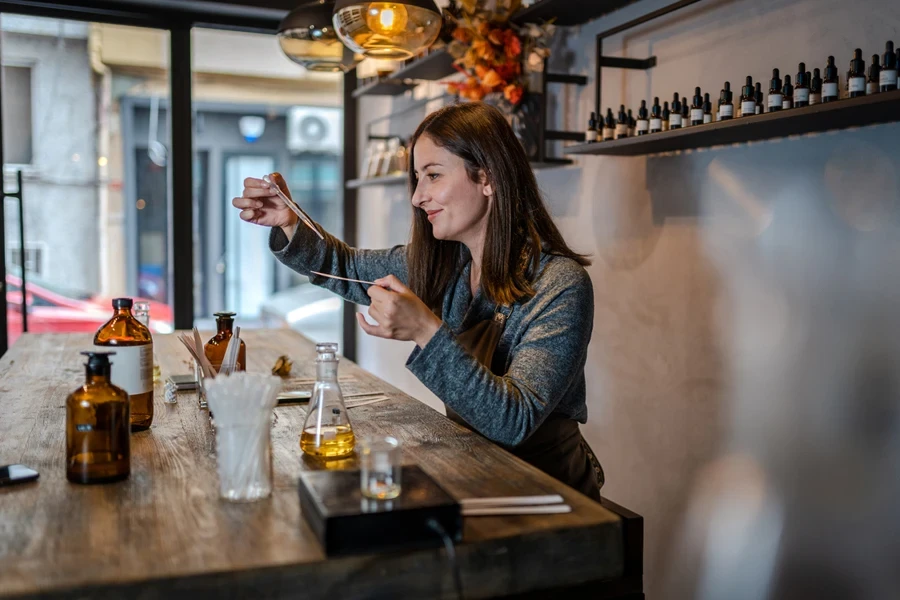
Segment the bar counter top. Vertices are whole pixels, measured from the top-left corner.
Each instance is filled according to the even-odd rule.
[[[150,430],[132,434],[131,476],[120,483],[87,486],[68,483],[65,476],[65,398],[84,381],[84,359],[78,352],[91,348],[90,334],[24,334],[0,361],[0,464],[23,464],[41,472],[38,482],[0,487],[0,598],[297,598],[329,600],[359,598],[457,598],[444,548],[328,558],[301,516],[297,487],[299,472],[317,467],[300,452],[299,439],[305,407],[279,406],[272,430],[273,494],[262,501],[240,504],[219,500],[214,438],[207,411],[199,407],[196,393],[179,393],[178,404],[165,404],[162,385],[169,375],[190,373],[188,354],[174,335],[155,336],[155,353],[163,375],[155,385],[155,417]],[[415,462],[455,498],[559,493],[573,509],[569,514],[465,518],[463,540],[457,547],[465,598],[525,598],[558,597],[556,592],[568,589],[571,597],[640,598],[640,545],[628,531],[628,511],[612,511],[553,479],[343,358],[338,373],[359,390],[385,392],[390,400],[349,409],[356,435],[393,435],[403,443],[404,462]],[[291,330],[245,330],[249,372],[267,372],[282,353],[293,358],[293,376],[314,378],[314,343]]]

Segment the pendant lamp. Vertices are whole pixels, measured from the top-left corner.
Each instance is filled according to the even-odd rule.
[[[321,72],[344,72],[352,65],[343,60],[344,48],[331,22],[335,4],[333,0],[316,0],[296,7],[283,19],[278,28],[277,37],[282,50],[287,57],[310,71]]]
[[[337,0],[334,7],[333,24],[341,41],[350,49],[367,57],[400,60],[410,58],[418,52],[427,48],[438,38],[442,25],[441,11],[433,0],[398,0],[391,2],[372,2],[360,0]]]

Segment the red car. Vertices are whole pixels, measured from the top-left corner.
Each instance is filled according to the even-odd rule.
[[[26,295],[28,311],[28,333],[95,333],[112,315],[111,298],[105,298],[82,292],[63,290],[29,278],[26,284]],[[9,343],[10,347],[22,332],[22,308],[21,277],[7,273],[6,280],[7,311]],[[150,330],[157,333],[172,333],[173,314],[171,308],[167,305],[150,300]],[[144,300],[135,297],[135,301]]]

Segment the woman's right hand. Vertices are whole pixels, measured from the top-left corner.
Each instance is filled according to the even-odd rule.
[[[245,221],[263,226],[283,228],[286,234],[293,231],[299,220],[297,216],[276,193],[272,187],[262,179],[248,177],[244,181],[244,189],[241,197],[234,198],[232,203],[235,208],[241,209],[240,218]],[[291,197],[286,185],[283,181],[278,185],[284,193]],[[288,235],[289,240],[292,235]]]

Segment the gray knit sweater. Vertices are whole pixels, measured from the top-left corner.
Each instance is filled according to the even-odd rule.
[[[455,336],[481,321],[491,319],[496,307],[478,291],[473,300],[469,283],[471,259],[445,293],[442,312],[443,325],[425,347],[414,349],[406,364],[407,368],[439,398],[482,435],[499,444],[513,448],[526,440],[551,413],[585,423],[587,417],[584,368],[593,322],[593,290],[589,275],[575,260],[544,254],[541,260],[541,273],[534,284],[535,296],[513,306],[493,360],[493,372],[478,361],[458,343]],[[392,274],[407,284],[408,276],[405,246],[399,246],[386,250],[355,250],[327,233],[322,241],[301,223],[290,242],[280,228],[272,229],[270,236],[270,248],[278,260],[294,270],[310,277],[310,281],[358,304],[370,304],[365,286],[309,274],[312,270],[354,279],[371,281]]]

